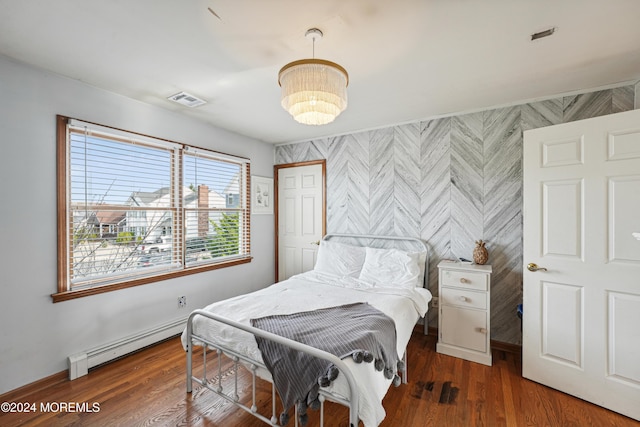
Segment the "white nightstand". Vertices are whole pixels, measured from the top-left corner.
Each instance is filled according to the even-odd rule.
[[[463,264],[459,262],[442,261],[438,264],[439,274],[439,298],[438,335],[437,352],[488,365],[492,364],[490,341],[490,275],[492,270],[490,265]]]

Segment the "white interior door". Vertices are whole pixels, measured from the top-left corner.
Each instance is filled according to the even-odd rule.
[[[278,234],[277,281],[285,280],[293,275],[314,269],[317,255],[318,245],[325,232],[325,195],[324,162],[320,163],[309,164],[291,167],[281,165],[277,167],[277,184],[278,206],[277,214]]]
[[[524,135],[524,265],[523,376],[638,420],[640,416],[640,243],[634,234],[640,231],[640,109],[623,113],[527,131]],[[529,262],[543,268],[534,272],[527,269]]]

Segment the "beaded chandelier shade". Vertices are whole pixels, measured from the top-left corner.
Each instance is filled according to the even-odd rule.
[[[281,103],[284,109],[290,113],[297,122],[308,125],[322,125],[330,123],[347,107],[347,97],[348,73],[344,68],[333,62],[314,58],[295,61],[286,65],[280,70],[278,80],[282,90]],[[309,29],[306,36],[312,38],[315,46],[315,39],[323,35],[318,29]]]

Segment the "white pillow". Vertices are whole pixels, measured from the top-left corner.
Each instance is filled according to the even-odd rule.
[[[315,270],[340,276],[348,276],[357,278],[359,275],[365,260],[365,247],[354,246],[325,240],[322,240],[319,247]]]
[[[422,251],[424,252],[411,253],[411,255],[417,254],[418,256],[418,263],[420,270],[417,287],[424,287],[424,282],[426,270],[427,267],[426,264],[428,252],[426,251]]]
[[[407,288],[422,287],[419,281],[420,273],[419,263],[420,253],[415,252],[411,253],[395,249],[380,249],[367,247],[365,261],[360,274],[359,279],[377,286],[384,287],[396,287]]]

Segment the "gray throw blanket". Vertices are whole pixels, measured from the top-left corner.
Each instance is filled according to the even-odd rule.
[[[365,303],[356,303],[288,315],[276,315],[250,320],[253,326],[323,350],[342,358],[351,357],[357,362],[374,362],[377,370],[397,386],[401,382],[397,372],[404,370],[403,362],[399,360],[396,350],[396,331],[394,321],[383,313]],[[285,409],[280,418],[282,426],[288,422],[288,410],[297,403],[299,420],[303,426],[307,423],[306,410],[308,406],[316,410],[319,406],[318,395],[319,386],[326,387],[338,376],[338,370],[331,362],[317,358],[256,336],[256,340],[266,366],[270,372]]]

